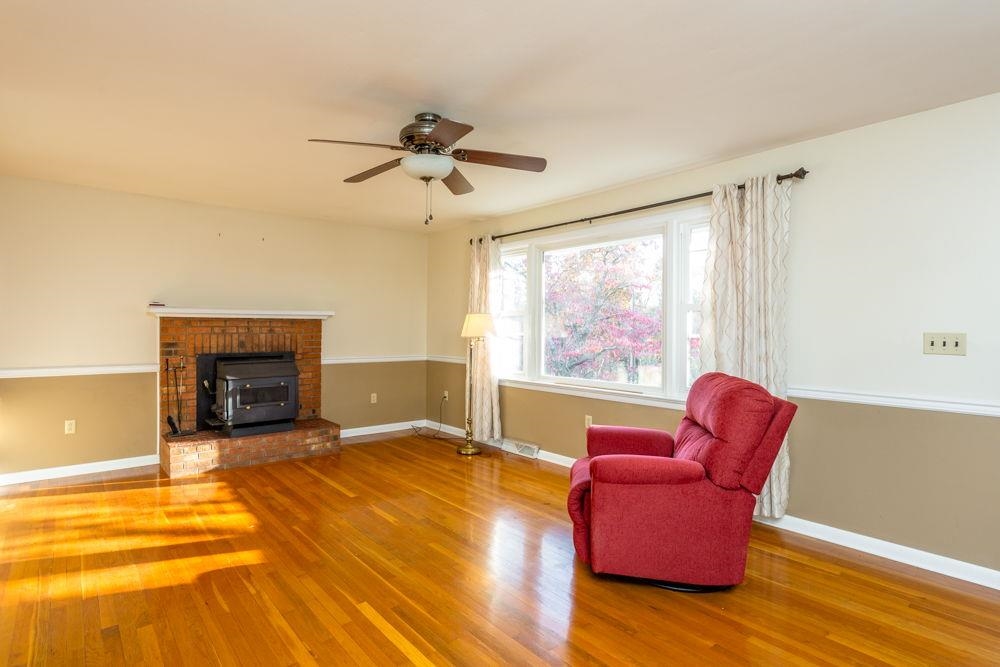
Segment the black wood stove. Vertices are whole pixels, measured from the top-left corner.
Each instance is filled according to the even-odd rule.
[[[298,391],[298,370],[292,352],[277,353],[223,354],[199,355],[197,359],[199,387],[198,408],[198,428],[222,429],[232,436],[247,435],[292,430],[299,410]]]

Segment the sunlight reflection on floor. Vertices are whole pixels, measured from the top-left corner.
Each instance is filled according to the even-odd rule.
[[[86,485],[54,490],[50,493],[35,491],[4,497],[0,503],[0,518],[5,536],[0,562],[9,568],[5,600],[16,600],[20,593],[31,594],[47,590],[46,599],[79,598],[81,590],[109,594],[190,583],[203,574],[220,568],[265,563],[267,557],[257,548],[240,549],[237,541],[255,530],[257,520],[228,485],[214,481],[162,487],[153,481],[142,484],[131,483]]]

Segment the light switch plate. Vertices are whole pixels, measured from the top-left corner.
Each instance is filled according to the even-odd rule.
[[[931,333],[925,332],[923,335],[923,354],[953,355],[966,356],[966,333]]]

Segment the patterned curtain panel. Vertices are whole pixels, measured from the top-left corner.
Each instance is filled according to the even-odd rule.
[[[749,179],[742,192],[736,185],[716,186],[713,191],[710,224],[709,252],[706,267],[703,314],[701,359],[703,371],[715,370],[742,377],[760,384],[773,394],[784,398],[787,394],[786,338],[785,333],[787,264],[790,218],[791,179],[778,183],[774,175]],[[757,504],[756,513],[775,518],[783,516],[787,506],[790,463],[787,439],[783,444]]]
[[[490,346],[492,341],[489,337],[474,344],[471,367],[467,365],[465,386],[469,387],[469,376],[471,372],[473,391],[472,417],[473,421],[472,429],[474,440],[498,444],[502,441],[501,428],[498,378],[493,374],[490,359]],[[499,267],[499,244],[488,235],[473,240],[470,268],[469,313],[491,313],[491,275],[496,275]]]

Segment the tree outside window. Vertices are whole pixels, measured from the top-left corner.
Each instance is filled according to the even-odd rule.
[[[546,252],[543,256],[543,287],[544,321],[543,367],[545,375],[639,385],[660,386],[662,374],[663,309],[662,294],[663,262],[663,241],[661,235],[580,248],[571,248]]]

